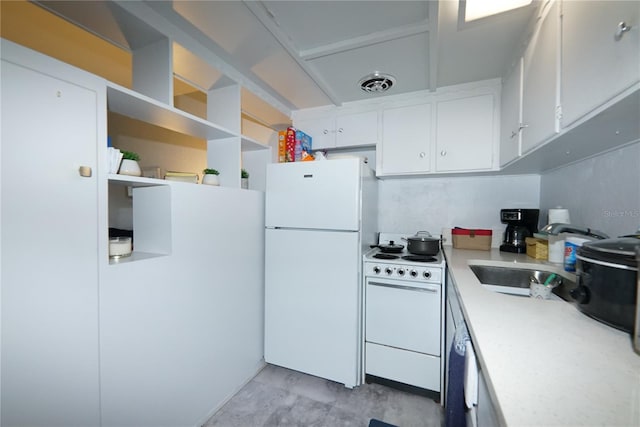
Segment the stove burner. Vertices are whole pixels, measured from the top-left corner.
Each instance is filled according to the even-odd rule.
[[[373,255],[373,258],[388,260],[397,259],[400,257],[398,256],[385,253],[377,253]]]
[[[416,255],[405,255],[407,256],[402,256],[402,259],[409,261],[418,262],[428,263],[431,262],[436,262],[437,260],[436,258],[428,256]]]

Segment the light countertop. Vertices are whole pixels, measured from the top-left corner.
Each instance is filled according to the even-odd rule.
[[[597,425],[616,426],[640,426],[640,356],[633,351],[630,334],[612,328],[584,315],[574,305],[564,301],[540,300],[500,294],[484,289],[468,265],[477,264],[545,269],[569,277],[560,265],[536,260],[524,254],[503,253],[496,249],[489,251],[460,250],[445,246],[444,252],[460,298],[461,305],[479,362],[502,423],[511,426],[585,426]]]

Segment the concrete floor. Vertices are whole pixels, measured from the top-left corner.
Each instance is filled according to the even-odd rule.
[[[272,365],[268,365],[233,397],[211,418],[206,422],[205,427],[277,427],[284,426],[347,427],[352,426],[367,427],[371,418],[402,427],[441,427],[443,423],[443,410],[439,404],[428,398],[376,384],[365,384],[351,390],[338,383]]]

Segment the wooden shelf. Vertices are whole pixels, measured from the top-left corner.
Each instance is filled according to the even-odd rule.
[[[116,184],[124,186],[139,187],[144,187],[165,185],[169,185],[169,181],[161,179],[142,177],[138,177],[126,175],[114,174],[109,174],[108,177],[110,183]]]
[[[109,264],[112,265],[122,264],[132,262],[165,256],[169,256],[166,254],[159,254],[153,253],[139,252],[133,251],[130,256],[126,257],[116,258],[109,258]]]
[[[254,139],[242,135],[241,140],[241,151],[249,151],[266,150],[270,148],[269,146],[262,143]]]
[[[107,98],[108,110],[126,116],[180,133],[208,140],[235,137],[240,135],[193,115],[121,86],[111,82],[107,82]]]

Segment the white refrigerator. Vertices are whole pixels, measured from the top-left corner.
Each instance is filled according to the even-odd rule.
[[[359,157],[332,160],[271,164],[267,166],[265,224],[265,358],[266,362],[342,383],[348,387],[360,386],[363,377],[362,358],[363,333],[362,282],[362,252],[376,242],[377,222],[377,183],[374,172]]]

